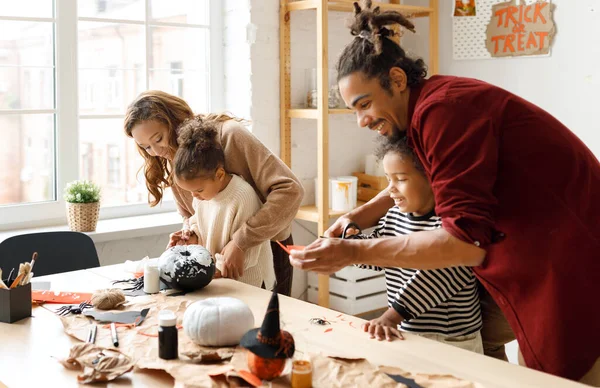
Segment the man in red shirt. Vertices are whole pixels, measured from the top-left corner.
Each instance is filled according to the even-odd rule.
[[[301,252],[293,251],[290,261],[298,268],[330,274],[353,263],[422,269],[429,269],[463,265],[472,267],[479,280],[499,306],[515,334],[526,366],[556,375],[600,386],[600,311],[597,307],[600,287],[600,164],[591,152],[571,131],[542,109],[498,87],[467,78],[435,76],[425,80],[426,71],[423,61],[408,58],[403,49],[389,38],[393,33],[386,25],[398,23],[412,30],[412,24],[399,14],[380,16],[368,9],[356,11],[356,21],[351,28],[354,39],[344,50],[338,62],[338,80],[343,100],[356,112],[358,124],[391,138],[404,135],[424,166],[435,196],[435,211],[442,219],[442,228],[393,238],[370,240],[318,239]],[[393,203],[385,192],[366,204],[341,218],[326,232],[329,237],[339,236],[345,225],[353,221],[363,229],[375,225]]]

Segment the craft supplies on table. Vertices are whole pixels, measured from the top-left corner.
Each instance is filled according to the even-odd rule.
[[[87,342],[90,343],[94,344],[95,342],[96,337],[97,333],[97,325],[94,324],[89,330]]]
[[[31,316],[32,304],[32,297],[31,284],[29,283],[23,286],[18,286],[8,289],[0,289],[0,322],[7,323],[12,323]]]
[[[115,324],[115,322],[112,322],[110,326],[111,332],[111,336],[112,342],[115,347],[117,347],[119,346],[117,330]]]
[[[159,313],[158,351],[160,359],[170,360],[178,358],[178,333],[176,325],[177,317],[171,310],[164,310]]]
[[[5,280],[2,275],[3,271],[0,268],[0,322],[8,323],[12,323],[31,316],[32,302],[31,280],[33,276],[32,269],[38,256],[37,252],[34,252],[31,262],[20,263],[16,275],[13,267]]]
[[[144,284],[143,289],[145,293],[150,294],[154,294],[160,292],[160,271],[158,265],[146,263],[144,270]]]

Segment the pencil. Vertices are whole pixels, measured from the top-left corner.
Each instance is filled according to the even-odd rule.
[[[117,332],[115,322],[112,322],[111,325],[111,333],[113,344],[116,348],[117,347],[119,346]]]
[[[97,330],[97,325],[92,325],[94,326],[89,329],[88,340],[87,342],[90,343],[94,344],[95,342]]]

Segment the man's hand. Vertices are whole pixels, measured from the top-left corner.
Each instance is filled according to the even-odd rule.
[[[396,337],[402,340],[404,339],[401,333],[396,327],[403,321],[402,317],[393,308],[389,308],[381,317],[372,320],[366,323],[362,326],[364,331],[365,332],[369,333],[372,339],[377,338],[380,342],[384,339],[391,342]]]
[[[181,230],[170,234],[170,240],[167,246],[167,250],[168,249],[176,245],[199,245],[199,240],[195,233],[189,229],[183,229]]]
[[[324,236],[328,238],[336,238],[341,236],[345,227],[349,224],[353,222],[351,218],[347,215],[343,215],[335,221],[335,223],[324,232]]]
[[[344,240],[337,238],[331,239],[319,239],[309,245],[303,251],[292,250],[290,254],[290,263],[295,267],[303,270],[316,272],[324,274],[331,274],[347,266],[355,263],[358,256],[358,244],[365,240]]]
[[[243,276],[244,270],[245,254],[232,240],[225,246],[221,252],[221,254],[223,257],[222,277],[231,278],[236,280],[242,276]]]

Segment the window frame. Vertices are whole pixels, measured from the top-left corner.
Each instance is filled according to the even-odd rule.
[[[54,109],[24,110],[0,110],[0,114],[55,113],[54,135],[55,163],[55,184],[54,189],[56,200],[43,202],[8,205],[0,205],[0,230],[9,230],[66,224],[66,203],[62,197],[63,189],[67,183],[79,178],[79,127],[78,48],[77,43],[78,29],[77,0],[69,1],[54,0],[54,14],[52,18],[29,17],[0,17],[1,20],[38,21],[52,21],[54,38],[54,73],[55,87],[54,96],[55,102]],[[219,0],[208,0],[210,16],[208,30],[210,38],[210,61],[208,65],[209,78],[209,111],[222,112],[224,105],[223,87],[224,83],[222,42],[223,36],[223,16],[222,5]],[[170,200],[151,208],[147,203],[102,207],[100,213],[100,219],[108,219],[167,212],[176,210],[175,202]],[[147,38],[151,31],[151,26],[173,24],[150,21],[148,13],[150,0],[145,0],[146,16],[143,22]],[[124,115],[86,115],[87,118],[124,118]],[[149,87],[149,71],[147,67],[149,51],[146,47],[146,62],[143,66],[146,73],[146,86]],[[108,22],[121,21],[117,19],[101,19]],[[186,24],[176,24],[177,27],[186,27]],[[94,18],[81,18],[85,21]],[[137,24],[141,22],[126,22]]]

